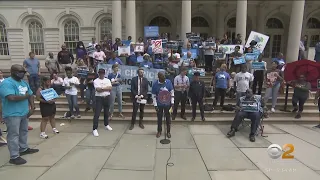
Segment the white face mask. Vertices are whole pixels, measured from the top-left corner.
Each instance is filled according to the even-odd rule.
[[[83,46],[80,46],[80,48],[83,48]]]

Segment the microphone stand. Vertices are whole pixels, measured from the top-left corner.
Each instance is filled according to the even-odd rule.
[[[165,130],[164,133],[165,131],[164,138],[165,139],[160,140],[160,143],[163,144],[169,144],[172,142],[168,139],[167,138],[167,132],[166,123],[165,112],[162,118],[163,118],[164,130]],[[171,116],[170,117],[171,119]]]

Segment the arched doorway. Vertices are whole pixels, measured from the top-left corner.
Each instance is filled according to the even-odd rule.
[[[277,18],[269,18],[266,23],[266,34],[270,37],[266,46],[264,50],[264,57],[267,58],[275,58],[280,53],[278,52],[283,52],[284,42],[284,26],[282,22],[282,21]]]
[[[306,33],[308,37],[308,41],[307,43],[308,47],[314,47],[317,42],[319,42],[320,38],[320,20],[316,18],[312,17],[308,19],[307,24],[307,31]]]
[[[207,39],[207,38],[210,33],[210,29],[208,21],[205,18],[198,16],[191,18],[191,22],[192,32],[199,33],[201,34],[199,35],[205,39]]]
[[[234,17],[230,18],[227,22],[227,29],[226,33],[229,39],[231,39],[233,41],[236,37],[236,17]],[[218,38],[222,38],[224,37],[220,37]]]
[[[154,18],[150,21],[149,26],[159,26],[159,32],[160,34],[165,33],[169,34],[168,35],[168,37],[170,40],[170,36],[172,32],[171,26],[171,22],[166,18],[162,16],[158,16]]]

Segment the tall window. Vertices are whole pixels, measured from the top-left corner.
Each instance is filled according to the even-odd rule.
[[[5,25],[1,20],[0,22],[0,55],[9,55],[9,50],[8,45],[7,34]]]
[[[207,20],[202,17],[197,16],[197,17],[192,18],[191,23],[192,21],[191,25],[192,23],[192,27],[209,27],[209,24]]]
[[[320,29],[320,21],[318,19],[314,18],[309,18],[309,20],[307,22],[307,27],[310,29]]]
[[[270,18],[268,19],[266,24],[267,28],[274,29],[283,29],[283,25],[281,21],[279,19],[275,18]]]
[[[75,54],[75,50],[77,43],[79,40],[79,26],[77,22],[73,20],[67,20],[64,26],[64,40],[67,47],[68,51],[73,52],[71,53]]]
[[[171,27],[171,23],[170,22],[167,18],[160,16],[154,18],[150,21],[149,26],[153,26],[166,27]]]
[[[307,22],[308,31],[309,29],[310,31],[310,47],[314,47],[320,40],[320,21],[316,18],[309,18]]]
[[[112,39],[112,21],[109,19],[105,19],[101,21],[100,26],[100,40],[104,40],[107,36],[108,39]]]
[[[44,55],[44,48],[43,31],[42,24],[35,20],[34,20],[30,22],[28,27],[29,33],[29,41],[31,52],[33,52],[37,55]]]

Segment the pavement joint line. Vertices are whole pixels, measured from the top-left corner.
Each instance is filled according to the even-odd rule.
[[[123,171],[129,171],[144,172],[152,172],[155,170],[150,170],[136,169],[119,169],[107,168],[103,168],[101,169],[108,170]]]
[[[78,145],[76,145],[72,148],[66,153],[57,161],[45,171],[35,180],[37,180],[47,172],[53,167],[66,156]],[[86,137],[88,136],[85,136],[82,140],[78,141],[80,142]]]
[[[75,146],[80,147],[96,148],[107,149],[111,149],[115,147],[109,146],[93,146],[83,145],[79,145],[79,144]]]
[[[128,124],[124,129],[124,131],[121,135],[119,139],[116,140],[118,140],[111,152],[109,156],[105,162],[102,166],[100,170],[97,174],[95,178],[93,179],[96,180],[101,172],[104,168],[104,167],[109,159],[116,148],[116,147],[119,143],[123,136],[127,130],[128,128]]]

